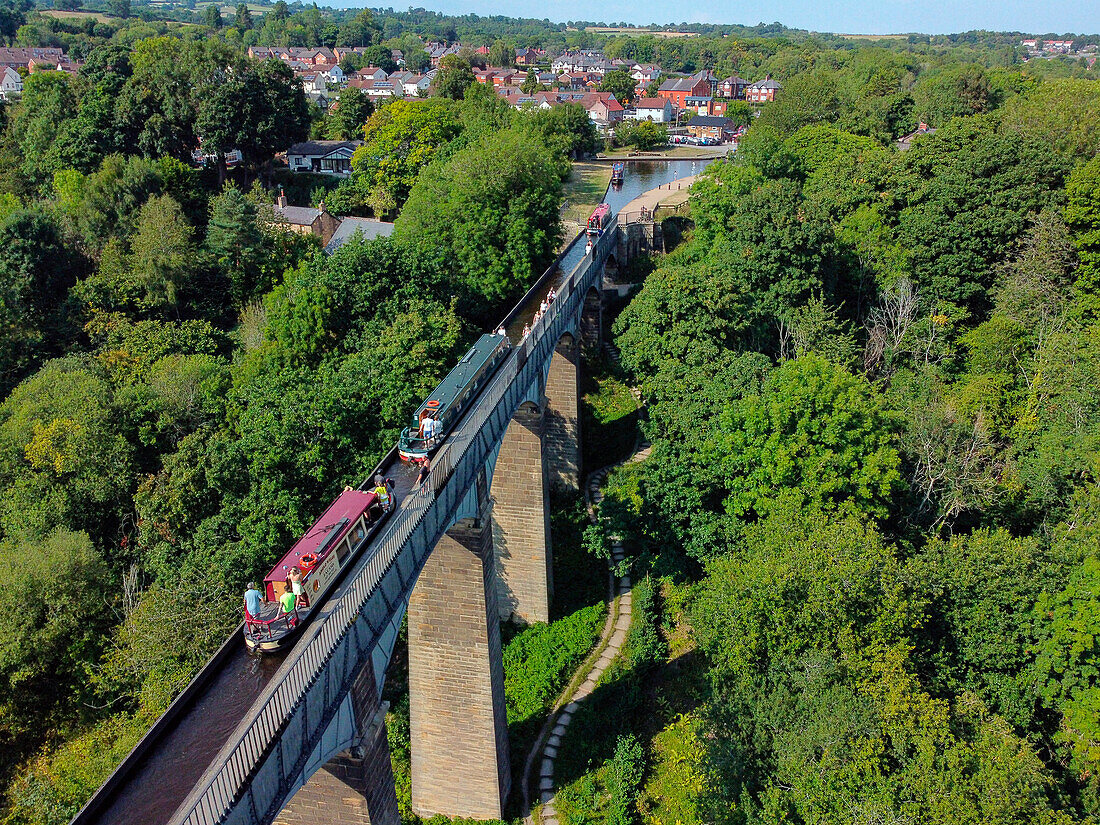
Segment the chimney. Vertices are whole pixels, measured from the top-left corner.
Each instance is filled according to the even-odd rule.
[[[280,208],[285,208],[288,204],[287,199],[284,192],[281,187],[278,197],[276,199],[275,205]]]

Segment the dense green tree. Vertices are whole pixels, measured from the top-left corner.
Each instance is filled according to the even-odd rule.
[[[560,146],[562,153],[569,157],[577,158],[596,153],[602,146],[596,127],[582,106],[575,103],[565,103],[547,110],[537,110],[527,114],[533,129],[540,133],[542,141],[550,147]]]
[[[632,145],[643,151],[666,145],[668,141],[668,134],[667,127],[649,120],[626,121],[615,128],[615,139],[625,145]]]
[[[619,69],[607,72],[602,76],[598,91],[612,93],[619,102],[625,106],[633,101],[636,92],[637,82],[627,71]]]
[[[277,60],[266,60],[216,85],[202,101],[195,128],[206,150],[218,153],[220,171],[224,166],[224,155],[233,149],[240,149],[247,164],[255,167],[296,142],[303,140],[308,134],[309,114],[301,83],[286,64]]]
[[[60,353],[74,335],[68,327],[66,299],[68,289],[84,271],[83,260],[64,243],[61,229],[49,213],[35,209],[14,211],[0,220],[0,386],[6,393],[43,357]]]
[[[460,128],[458,112],[454,104],[443,100],[398,100],[372,113],[365,127],[365,144],[356,151],[351,162],[353,173],[349,186],[360,203],[367,204],[379,215],[388,214],[402,205],[422,169],[432,158],[442,145],[456,136]]]
[[[833,123],[839,119],[841,107],[835,75],[829,72],[819,71],[812,74],[801,74],[787,81],[775,102],[765,107],[758,121],[760,125],[774,130],[782,137],[789,136],[805,125],[817,123]]]
[[[1060,154],[1075,162],[1095,156],[1100,149],[1100,88],[1085,79],[1057,79],[1041,83],[1026,94],[1012,96],[1005,103],[1001,123],[1001,129],[1009,129],[1034,136],[1051,144]]]
[[[1053,198],[1052,192],[1062,185],[1067,166],[1048,145],[1015,133],[999,134],[992,120],[981,118],[955,120],[905,153],[897,194],[903,206],[899,214],[899,238],[911,251],[917,285],[927,288],[932,298],[981,307],[992,265],[1003,258],[1005,251],[1026,227],[1029,215],[1042,209]]]
[[[403,244],[433,246],[447,250],[452,256],[467,298],[483,307],[519,293],[553,256],[561,237],[558,215],[562,187],[552,153],[518,130],[508,130],[479,140],[449,158],[429,165],[419,177],[397,222],[394,238]]]
[[[1100,311],[1100,159],[1094,158],[1087,163],[1074,170],[1066,184],[1067,203],[1065,209],[1065,222],[1071,233],[1080,262],[1076,276],[1078,299],[1078,310],[1089,317],[1096,317]]]
[[[364,127],[374,110],[373,102],[362,90],[350,86],[342,90],[337,101],[327,114],[324,127],[324,137],[334,140],[350,140],[361,139],[364,133]]]
[[[265,258],[265,238],[261,228],[258,208],[255,202],[234,185],[229,185],[221,194],[211,199],[209,221],[207,227],[206,246],[228,277],[232,287],[232,296],[236,305],[241,305],[254,296],[260,284],[260,277]]]
[[[253,19],[246,3],[239,3],[236,9],[235,18],[235,25],[237,29],[243,32],[253,29]]]
[[[224,24],[220,12],[220,5],[216,3],[211,3],[204,8],[203,15],[204,24],[209,28],[216,29],[220,28]]]
[[[0,529],[7,538],[39,539],[58,526],[87,531],[95,538],[112,537],[116,509],[132,484],[133,450],[118,426],[113,390],[99,364],[75,357],[52,360],[12,391],[0,409],[0,475],[8,492],[0,506]]]
[[[1040,697],[1033,688],[1031,617],[1041,593],[1056,590],[1075,560],[1056,556],[1033,539],[1016,539],[1003,530],[981,532],[931,542],[913,562],[913,580],[921,584],[929,604],[923,644],[927,647],[925,670],[936,689],[945,696],[971,691],[1022,732],[1038,733],[1037,704]]]
[[[5,687],[4,707],[0,713],[0,726],[9,742],[18,747],[40,735],[39,726],[61,721],[50,717],[58,713],[70,714],[80,706],[69,703],[73,694],[90,699],[88,675],[95,666],[104,642],[103,634],[112,622],[110,582],[104,562],[87,534],[58,527],[40,538],[17,541],[8,540],[0,544],[0,566],[9,584],[0,597],[0,602],[9,614],[10,630],[0,641],[0,678]]]
[[[179,290],[185,285],[197,263],[196,258],[197,249],[193,241],[194,231],[186,220],[178,203],[168,195],[161,195],[149,199],[143,206],[139,215],[135,234],[131,241],[134,274],[146,288],[146,304],[176,306]]]
[[[459,55],[446,55],[440,63],[439,72],[434,82],[435,91],[437,95],[454,100],[462,100],[467,90],[475,81],[474,75],[470,64]]]
[[[915,108],[920,117],[935,127],[944,126],[952,117],[962,117],[986,112],[998,104],[998,96],[992,88],[988,77],[982,68],[974,64],[949,68],[932,74],[918,83],[914,90]]]
[[[901,478],[892,422],[870,384],[817,356],[806,356],[783,364],[769,376],[759,396],[749,396],[722,419],[711,456],[729,491],[726,507],[733,515],[765,514],[780,501],[793,495],[802,507],[854,509],[858,512],[883,518],[888,514],[892,496],[901,488]]]

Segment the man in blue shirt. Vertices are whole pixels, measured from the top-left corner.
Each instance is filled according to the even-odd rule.
[[[259,616],[263,602],[263,596],[257,588],[255,582],[250,582],[244,596],[245,607],[249,615],[255,617]]]

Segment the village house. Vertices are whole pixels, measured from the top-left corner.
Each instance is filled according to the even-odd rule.
[[[527,48],[518,48],[514,50],[514,61],[517,66],[522,66],[526,67],[537,66],[545,56],[545,51],[539,49]]]
[[[771,79],[769,74],[764,80],[750,85],[746,90],[746,100],[749,102],[773,102],[777,93],[783,86],[779,83]]]
[[[688,97],[708,97],[712,94],[710,84],[704,71],[688,77],[678,77],[670,78],[661,84],[658,91],[658,96],[669,100],[675,108],[682,109],[686,107]]]
[[[57,64],[68,60],[63,50],[55,47],[39,47],[13,48],[0,48],[0,67],[6,67],[14,69],[23,68],[29,70],[32,62]]]
[[[372,100],[378,100],[404,96],[403,85],[397,84],[390,80],[354,79],[348,82],[348,86],[360,89]]]
[[[287,150],[287,164],[292,172],[311,172],[344,177],[350,175],[350,160],[355,149],[362,145],[362,141],[315,140],[295,144]]]
[[[330,255],[346,243],[357,236],[367,241],[392,235],[395,224],[374,219],[354,217],[343,217],[338,219],[338,224],[324,248],[324,252]]]
[[[672,103],[666,98],[656,97],[658,98],[640,98],[635,101],[634,108],[626,116],[631,119],[638,120],[648,120],[658,123],[670,123],[673,118]]]
[[[571,73],[582,72],[591,72],[601,76],[614,68],[613,64],[609,61],[600,52],[566,52],[555,59],[551,65],[551,70],[558,74],[565,72]]]
[[[638,82],[639,86],[646,86],[659,78],[662,73],[661,68],[654,64],[635,64],[629,72],[631,77]]]
[[[0,100],[8,101],[21,95],[23,88],[22,76],[15,69],[5,65],[0,71]]]
[[[429,75],[409,74],[401,83],[402,89],[404,97],[417,97],[421,96],[421,92],[426,95],[433,79]]]
[[[896,142],[898,149],[902,151],[909,149],[915,139],[924,135],[934,134],[937,130],[931,127],[926,123],[922,121],[916,130],[898,139]]]
[[[712,114],[712,110],[713,98],[708,95],[700,96],[689,96],[685,98],[685,102],[683,108],[684,111],[692,112],[697,114],[706,115]]]
[[[320,238],[323,245],[328,244],[338,228],[339,220],[327,211],[323,201],[316,207],[289,206],[284,193],[281,191],[274,204],[274,212],[279,223],[290,231],[305,235],[314,235]]]
[[[379,67],[371,66],[367,66],[355,71],[352,76],[354,79],[363,80],[387,80],[389,76],[384,70]]]
[[[717,88],[717,93],[721,98],[742,100],[745,99],[746,90],[751,84],[750,82],[737,76],[731,76],[719,81]]]
[[[690,120],[687,125],[688,132],[696,137],[713,139],[723,141],[732,135],[733,130],[731,121],[727,118],[708,115],[697,115]]]
[[[445,57],[452,54],[456,54],[461,50],[461,45],[457,43],[450,45],[439,43],[428,43],[425,48],[429,56],[433,68],[438,68],[441,60]]]
[[[606,128],[623,120],[625,109],[612,93],[603,93],[598,92],[585,95],[579,102],[587,112],[591,120],[600,128]]]
[[[586,72],[569,72],[563,74],[557,78],[557,86],[562,89],[578,91],[589,90],[595,90],[598,86],[602,78],[599,74]]]

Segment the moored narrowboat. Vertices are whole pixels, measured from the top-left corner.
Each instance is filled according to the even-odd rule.
[[[253,615],[245,608],[244,630],[246,646],[251,650],[274,652],[285,648],[293,641],[315,612],[324,603],[340,576],[368,545],[383,523],[397,505],[391,482],[386,481],[385,501],[373,490],[368,491],[348,489],[341,493],[309,530],[300,538],[269,572],[262,585],[264,603],[258,615]],[[293,595],[295,578],[299,583],[300,595]],[[282,603],[286,593],[295,596]]]
[[[610,205],[605,202],[599,205],[594,211],[588,220],[587,225],[587,233],[591,236],[596,236],[602,233],[603,229],[608,225],[611,215]]]
[[[410,426],[403,430],[399,439],[398,448],[400,457],[407,461],[418,461],[428,458],[439,446],[508,353],[511,345],[506,335],[483,334],[457,365],[418,408],[413,415]]]

